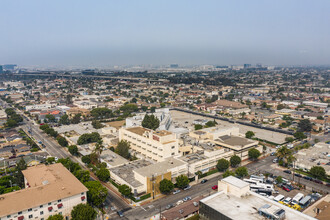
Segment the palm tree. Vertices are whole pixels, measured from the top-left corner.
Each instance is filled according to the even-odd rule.
[[[96,153],[96,154],[98,158],[99,161],[100,159],[100,155],[102,154],[104,146],[102,145],[102,141],[98,141],[100,142],[97,142],[95,146],[94,153]]]
[[[282,161],[287,164],[288,162],[289,164],[289,159],[292,159],[291,156],[293,157],[292,155],[292,151],[285,146],[283,146],[277,150],[276,155],[280,160],[284,160]]]

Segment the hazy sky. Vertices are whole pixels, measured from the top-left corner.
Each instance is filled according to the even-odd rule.
[[[131,0],[1,0],[0,25],[0,63],[16,63],[21,66],[37,65],[42,66],[51,66],[90,65],[95,66],[141,64],[163,64],[178,63],[182,65],[201,64],[225,64],[260,63],[272,65],[307,65],[330,64],[330,0],[229,0],[225,1],[219,0]]]

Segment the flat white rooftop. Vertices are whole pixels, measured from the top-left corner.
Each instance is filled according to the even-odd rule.
[[[281,209],[285,210],[285,220],[317,220],[314,218],[309,216],[267,198],[257,194],[258,193],[250,192],[250,195],[243,197],[237,197],[233,195],[226,194],[222,191],[206,198],[199,201],[203,203],[232,219],[236,220],[263,220],[266,218],[259,214],[258,210],[265,205],[270,205],[274,209]]]

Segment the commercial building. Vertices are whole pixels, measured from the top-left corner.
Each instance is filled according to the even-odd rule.
[[[314,218],[288,207],[262,196],[249,190],[249,184],[233,176],[226,177],[218,182],[218,192],[201,200],[199,204],[199,214],[201,220],[211,220],[215,219],[220,220],[238,220],[242,219],[247,220],[254,220],[273,219],[280,220],[284,219],[289,220],[316,220]]]
[[[139,156],[144,158],[153,160],[157,162],[163,161],[167,158],[179,155],[178,154],[178,139],[176,138],[174,133],[167,131],[163,130],[159,131],[153,131],[153,130],[141,127],[133,127],[129,128],[123,128],[119,129],[119,140],[127,140],[130,144],[130,149]]]
[[[68,219],[73,208],[75,206],[82,203],[86,203],[87,199],[87,194],[88,189],[75,177],[60,163],[51,165],[41,165],[30,167],[23,171],[25,185],[25,189],[1,195],[0,196],[0,219],[3,220],[19,219],[17,220],[32,219],[39,219],[43,220],[48,218],[50,215],[61,214]]]

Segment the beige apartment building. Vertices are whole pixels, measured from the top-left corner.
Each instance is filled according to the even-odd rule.
[[[0,195],[0,220],[10,220],[19,219],[17,220],[33,219],[46,220],[50,215],[61,214],[67,219],[69,219],[73,207],[79,204],[87,202],[87,193],[88,189],[74,176],[60,163],[50,165],[41,165],[30,167],[23,171],[25,183],[25,189],[20,190],[6,194]]]
[[[140,127],[133,127],[129,128],[121,128],[119,131],[119,140],[127,140],[130,144],[130,149],[138,154],[142,156],[146,159],[151,159],[157,162],[163,161],[167,158],[179,155],[178,154],[178,140],[174,133],[167,131],[163,130],[159,131],[154,131],[146,128]]]

